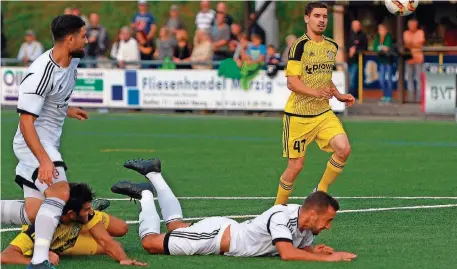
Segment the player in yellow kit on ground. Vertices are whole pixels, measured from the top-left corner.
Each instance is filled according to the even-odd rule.
[[[303,168],[307,146],[315,140],[321,150],[334,153],[328,162],[327,167],[317,188],[320,191],[328,192],[328,188],[341,172],[351,151],[348,139],[341,123],[330,108],[329,99],[334,97],[350,106],[356,101],[351,94],[341,94],[335,87],[332,81],[332,72],[335,65],[335,58],[338,50],[338,46],[335,41],[323,35],[328,21],[328,7],[325,3],[317,2],[312,2],[307,5],[305,13],[305,21],[307,25],[307,32],[294,43],[289,52],[289,58],[286,69],[287,85],[292,92],[286,104],[283,122],[283,156],[288,158],[288,165],[281,177],[275,204],[286,204],[292,191],[295,179]]]

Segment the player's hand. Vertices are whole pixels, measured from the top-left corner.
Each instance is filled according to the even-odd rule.
[[[87,112],[79,108],[75,107],[69,107],[67,111],[67,115],[68,117],[77,119],[81,121],[81,120],[85,120],[88,119],[88,115]]]
[[[53,178],[57,178],[57,171],[55,167],[53,162],[48,158],[48,159],[42,162],[40,162],[40,165],[38,169],[38,174],[37,178],[40,182],[49,186],[53,184]]]
[[[55,253],[51,251],[49,251],[49,261],[50,261],[52,265],[59,265],[60,257]]]
[[[333,95],[332,93],[332,89],[330,88],[323,88],[315,90],[313,96],[318,98],[331,99]]]
[[[332,262],[347,261],[351,261],[357,257],[357,255],[352,253],[346,252],[334,252],[334,253],[327,256],[327,261]]]
[[[334,249],[330,247],[323,244],[319,244],[321,245],[316,245],[314,248],[314,252],[317,253],[328,254],[332,254],[334,253]]]
[[[134,260],[122,260],[121,262],[120,260],[120,265],[129,266],[146,266],[149,264],[142,262],[141,262]]]
[[[343,94],[336,97],[340,102],[342,102],[346,103],[347,106],[350,107],[355,103],[355,98],[350,94]]]

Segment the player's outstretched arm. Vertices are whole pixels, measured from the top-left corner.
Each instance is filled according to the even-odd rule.
[[[352,253],[344,252],[335,252],[331,254],[321,252],[309,251],[311,249],[299,249],[294,247],[291,242],[277,242],[276,247],[280,255],[281,259],[287,261],[291,260],[312,261],[323,261],[327,262],[346,261],[350,261],[358,256]]]
[[[89,230],[89,231],[98,244],[103,248],[108,255],[117,261],[122,265],[146,266],[147,264],[130,259],[125,252],[121,244],[113,239],[106,230],[101,222],[99,222]]]

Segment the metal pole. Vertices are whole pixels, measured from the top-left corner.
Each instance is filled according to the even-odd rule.
[[[398,69],[398,73],[399,77],[398,76],[397,91],[398,91],[400,95],[400,99],[401,103],[405,103],[405,93],[404,95],[405,83],[404,77],[405,73],[405,65],[403,57],[404,47],[403,41],[404,23],[404,18],[401,16],[397,16],[396,22],[397,26],[397,45],[400,52],[397,65]]]

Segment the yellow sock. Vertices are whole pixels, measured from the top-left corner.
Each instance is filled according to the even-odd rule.
[[[289,198],[289,197],[293,190],[293,183],[290,183],[283,180],[281,176],[278,188],[277,197],[275,203],[275,205],[282,204],[286,204]]]
[[[320,182],[318,186],[318,191],[322,191],[327,192],[330,185],[334,182],[337,177],[342,171],[345,163],[339,160],[334,156],[333,154],[327,164],[327,167]]]

